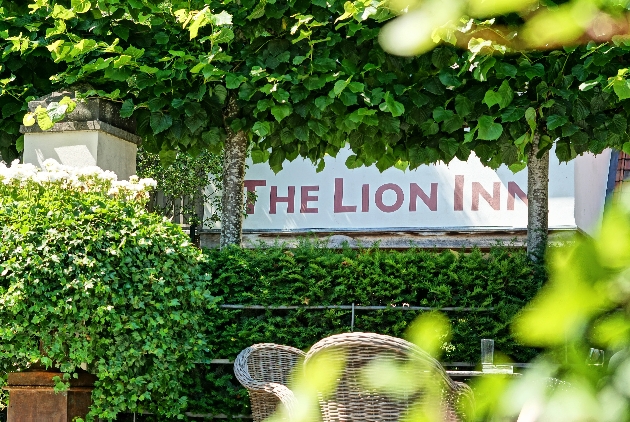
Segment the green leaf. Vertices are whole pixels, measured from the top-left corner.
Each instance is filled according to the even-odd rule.
[[[535,65],[531,66],[529,66],[529,65],[525,67],[525,74],[530,80],[534,78],[535,77],[543,77],[545,74],[544,66],[540,63],[536,63]]]
[[[266,162],[269,157],[269,155],[268,151],[264,151],[257,147],[254,147],[251,151],[251,156],[253,164],[257,164]]]
[[[513,122],[517,121],[521,119],[525,116],[525,109],[521,107],[517,107],[511,106],[504,111],[501,116],[502,122]]]
[[[452,133],[462,128],[464,121],[462,117],[458,115],[453,115],[443,121],[442,126],[442,130],[447,133]]]
[[[15,146],[18,153],[22,153],[24,149],[24,135],[21,135],[16,141],[16,142]]]
[[[177,151],[171,150],[161,150],[159,153],[160,163],[162,167],[167,168],[171,166],[175,161],[177,157]]]
[[[113,64],[114,68],[119,68],[123,66],[131,61],[132,57],[128,55],[121,55],[113,61]]]
[[[276,105],[272,107],[271,108],[271,112],[272,114],[278,122],[282,121],[284,118],[289,116],[292,112],[292,108],[290,104],[279,104],[281,105]]]
[[[429,136],[437,134],[439,131],[439,125],[434,120],[430,119],[420,125],[420,128],[425,136]]]
[[[216,96],[218,100],[221,104],[224,104],[227,97],[227,89],[222,85],[216,85],[213,90],[214,94],[214,96]]]
[[[446,110],[442,107],[438,107],[433,110],[433,119],[438,123],[442,122],[447,119],[451,118],[454,114],[452,110]]]
[[[388,111],[392,114],[393,117],[397,117],[403,114],[405,111],[404,105],[402,103],[395,101],[393,96],[389,91],[385,93],[384,100],[386,101],[379,106],[380,110],[385,112]]]
[[[228,73],[225,78],[226,86],[227,89],[234,89],[238,88],[241,84],[247,80],[244,76],[231,73]]]
[[[35,116],[34,113],[26,113],[23,118],[23,125],[29,127],[29,126],[33,126],[36,122]]]
[[[75,18],[75,13],[71,10],[67,9],[64,7],[58,4],[54,5],[51,15],[52,18],[66,20],[72,19],[74,16]]]
[[[154,39],[157,45],[163,45],[168,44],[169,40],[170,39],[168,34],[164,32],[159,32],[154,35]]]
[[[485,94],[482,103],[486,104],[490,109],[493,105],[499,104],[501,101],[501,96],[499,93],[492,90],[488,90]]]
[[[145,73],[150,74],[154,74],[158,72],[159,70],[158,68],[154,67],[147,66],[145,65],[141,65],[139,68],[139,70]]]
[[[363,83],[357,82],[351,82],[348,84],[348,88],[354,93],[364,92],[365,85]]]
[[[304,79],[303,84],[308,90],[316,90],[322,88],[325,84],[326,82],[324,78],[320,78],[317,76],[311,76]]]
[[[297,126],[293,131],[294,134],[296,138],[304,142],[308,142],[309,140],[309,130],[308,126]]]
[[[136,59],[137,59],[143,56],[145,52],[145,49],[139,49],[132,46],[129,46],[128,48],[124,50],[123,54],[128,55]]]
[[[259,2],[247,18],[248,20],[252,20],[257,19],[265,15],[265,7],[267,3],[267,0],[260,0]]]
[[[612,132],[617,134],[622,135],[626,133],[627,125],[627,120],[620,114],[615,114],[611,120],[609,120],[609,128],[610,126]]]
[[[497,78],[502,79],[508,77],[512,77],[516,76],[517,72],[517,68],[510,64],[499,61],[494,65]]]
[[[448,86],[446,87],[451,87],[451,86],[456,88],[461,86],[463,82],[452,72],[448,71],[442,71],[439,75],[439,79],[443,85]]]
[[[353,169],[361,167],[363,164],[363,160],[361,159],[356,155],[351,155],[346,159],[345,164],[348,169]]]
[[[481,116],[478,121],[478,130],[477,139],[484,140],[494,140],[498,139],[501,135],[503,131],[502,125],[494,122],[494,118],[490,116]]]
[[[585,104],[582,100],[578,99],[573,103],[573,107],[572,114],[573,118],[577,120],[584,120],[591,112],[589,106]]]
[[[553,130],[563,125],[568,122],[568,118],[566,116],[554,115],[550,115],[547,119],[547,127],[549,130]]]
[[[207,24],[211,22],[207,16],[208,10],[208,6],[200,11],[193,17],[191,25],[189,26],[190,40],[192,40],[198,36],[198,31]]]
[[[578,132],[579,131],[579,127],[577,125],[573,124],[566,124],[562,126],[562,137],[569,137]]]
[[[257,120],[252,127],[252,131],[257,135],[260,137],[263,137],[267,135],[271,132],[271,127],[269,122],[258,121]]]
[[[439,143],[439,148],[450,158],[454,157],[457,152],[459,147],[459,143],[456,139],[452,138],[442,138]]]
[[[322,137],[328,132],[328,127],[319,121],[310,119],[308,122],[308,126],[317,136]]]
[[[530,107],[528,107],[525,112],[525,116],[526,120],[527,121],[532,132],[533,134],[536,130],[536,112],[534,108]]]
[[[346,91],[345,91],[340,94],[339,98],[341,101],[345,106],[349,106],[357,104],[357,95],[353,93]]]
[[[566,162],[570,161],[576,157],[577,155],[575,151],[571,146],[570,142],[558,142],[555,149],[556,155],[560,162]]]
[[[483,101],[490,108],[494,105],[499,105],[499,109],[502,109],[506,107],[510,104],[513,98],[513,92],[509,85],[507,81],[503,81],[503,82],[499,88],[496,92],[492,90],[488,90],[485,94]]]
[[[474,107],[473,103],[466,97],[458,94],[455,98],[455,109],[458,115],[465,117],[469,115],[473,111]]]
[[[43,108],[39,105],[35,111],[35,113],[37,120],[38,126],[43,130],[45,131],[51,129],[54,125],[53,121],[52,120],[49,116],[47,110]]]
[[[276,168],[278,171],[282,169],[282,165],[284,161],[286,156],[286,152],[281,148],[273,148],[271,153],[269,157],[269,164],[272,169],[277,173]]]
[[[454,64],[457,59],[457,55],[450,48],[444,47],[437,47],[433,52],[431,56],[431,60],[433,65],[439,69],[445,68],[449,67]]]
[[[77,13],[84,13],[89,11],[91,7],[91,2],[88,0],[72,0],[71,2],[71,6],[73,10]]]
[[[193,116],[189,116],[184,119],[184,122],[186,126],[190,131],[193,134],[201,127],[207,122],[207,117],[206,119],[205,113],[203,114],[200,113]]]
[[[333,88],[334,95],[337,96],[348,86],[349,82],[345,80],[338,80],[335,84]]]
[[[6,119],[11,116],[16,114],[21,111],[21,105],[17,103],[13,102],[9,102],[2,107],[2,115],[4,119]]]
[[[513,173],[517,173],[521,171],[527,167],[527,164],[523,162],[518,162],[508,166],[508,167]]]
[[[377,169],[382,173],[384,171],[394,166],[397,161],[398,161],[395,157],[391,152],[387,152],[387,153],[381,156],[378,160],[376,164]]]
[[[169,128],[172,124],[172,118],[170,115],[159,112],[152,112],[150,119],[150,125],[152,129],[154,134],[157,134],[162,132]]]
[[[202,141],[207,145],[220,145],[221,141],[221,136],[220,132],[218,128],[211,128],[211,129],[207,131],[202,134]]]
[[[624,100],[630,98],[630,80],[624,79],[618,79],[613,82],[613,89],[619,100]]]

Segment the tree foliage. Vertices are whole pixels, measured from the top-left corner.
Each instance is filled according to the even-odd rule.
[[[122,116],[135,116],[147,150],[159,154],[165,163],[173,162],[177,150],[196,154],[205,149],[219,151],[228,128],[246,131],[253,145],[251,153],[254,162],[268,161],[274,170],[281,170],[283,162],[303,155],[323,168],[323,155],[334,155],[347,141],[355,154],[346,161],[350,168],[375,164],[381,170],[394,166],[404,168],[456,158],[465,160],[472,149],[493,168],[504,162],[520,169],[533,131],[539,130],[545,147],[559,136],[558,155],[564,162],[585,151],[599,152],[606,146],[623,147],[627,143],[625,101],[630,95],[623,56],[627,48],[625,38],[608,44],[579,46],[546,52],[514,52],[503,44],[482,38],[484,26],[467,20],[455,31],[441,33],[441,39],[453,42],[466,38],[468,51],[463,53],[445,43],[426,56],[403,58],[387,55],[378,44],[380,22],[390,17],[387,11],[357,2],[351,7],[340,2],[279,1],[269,5],[248,0],[239,5],[229,2],[165,2],[158,5],[137,0],[124,5],[116,1],[80,2],[67,9],[63,2],[39,1],[30,5],[29,13],[12,2],[3,3],[5,41],[4,65],[43,56],[52,80],[65,85],[88,81],[95,89],[87,95],[100,95],[122,102]],[[226,98],[237,95],[240,114],[225,122]],[[23,84],[7,66],[2,76],[16,77],[5,89],[23,89]],[[24,105],[11,100],[5,111],[23,112]]]

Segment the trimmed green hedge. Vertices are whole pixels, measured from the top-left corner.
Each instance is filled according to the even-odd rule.
[[[358,250],[330,250],[305,241],[296,250],[279,247],[249,249],[205,250],[205,271],[209,273],[212,295],[222,297],[221,304],[278,305],[380,305],[446,307],[493,308],[492,311],[464,312],[446,312],[452,323],[453,334],[451,342],[445,345],[441,360],[452,362],[479,362],[480,338],[495,338],[496,349],[517,362],[526,362],[536,354],[535,350],[521,346],[510,336],[509,324],[512,318],[536,293],[546,278],[546,273],[529,262],[524,251],[506,247],[496,247],[486,254],[480,250],[432,252],[420,250],[390,251],[374,248]],[[335,333],[350,331],[351,310],[236,310],[220,309],[207,317],[212,347],[210,359],[234,359],[243,348],[258,342],[272,342],[290,345],[306,350],[319,339]],[[248,414],[247,395],[233,378],[229,365],[208,365],[191,378],[191,402],[194,413]],[[408,325],[421,312],[390,309],[382,311],[356,311],[355,331],[377,332],[402,337]]]

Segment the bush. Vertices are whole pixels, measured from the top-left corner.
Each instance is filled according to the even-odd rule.
[[[0,343],[0,373],[23,369],[38,361],[72,375],[83,362],[97,378],[90,415],[112,420],[120,412],[149,411],[166,417],[178,415],[188,403],[181,386],[184,373],[202,358],[207,348],[201,319],[212,301],[206,289],[207,279],[200,272],[201,252],[191,244],[180,228],[144,210],[148,187],[153,185],[152,181],[134,179],[129,182],[115,182],[115,175],[95,169],[77,171],[46,161],[46,172],[30,166],[0,167]],[[40,340],[46,355],[40,353]]]
[[[524,251],[506,247],[494,247],[488,254],[476,249],[466,252],[447,251],[439,252],[418,250],[392,251],[371,248],[359,250],[330,250],[315,243],[303,242],[298,248],[262,247],[253,250],[234,248],[219,250],[205,250],[204,271],[209,274],[212,294],[221,297],[222,304],[267,305],[395,305],[398,309],[406,303],[412,306],[483,308],[487,311],[462,312],[445,312],[452,325],[452,340],[443,346],[442,361],[478,363],[481,338],[494,338],[497,349],[514,362],[527,362],[537,354],[535,349],[522,346],[512,337],[509,325],[514,316],[536,294],[546,277],[546,272],[529,261]],[[317,341],[332,334],[350,331],[351,310],[241,310],[221,309],[209,316],[208,324],[212,346],[211,357],[233,360],[242,349],[257,342],[272,342],[290,345],[306,350]],[[235,415],[244,413],[248,406],[246,393],[235,380],[228,381],[226,374],[221,374],[221,365],[212,365],[209,370],[191,375],[205,379],[205,397],[202,389],[197,388],[192,406],[194,412]],[[390,308],[382,311],[356,311],[354,331],[376,332],[402,337],[408,326],[421,312]]]

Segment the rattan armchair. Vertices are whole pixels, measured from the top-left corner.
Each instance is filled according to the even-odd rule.
[[[241,351],[234,363],[234,370],[237,380],[249,391],[253,421],[261,422],[273,415],[277,407],[281,403],[287,407],[290,415],[295,403],[293,393],[286,387],[293,369],[305,356],[305,352],[292,347],[270,343],[256,344]]]
[[[439,362],[410,342],[401,339],[379,334],[358,332],[334,335],[317,342],[307,353],[305,364],[322,352],[326,352],[327,358],[343,360],[345,365],[335,391],[327,397],[319,399],[323,422],[350,421],[363,421],[396,422],[403,419],[409,409],[421,399],[434,400],[443,421],[456,422],[465,420],[474,405],[472,390],[467,385],[451,380]],[[414,362],[410,367],[423,368],[412,373],[412,377],[424,378],[424,382],[430,382],[436,395],[424,395],[426,391],[421,388],[411,393],[407,392],[394,397],[365,387],[365,367],[377,358],[386,358],[401,363]]]

